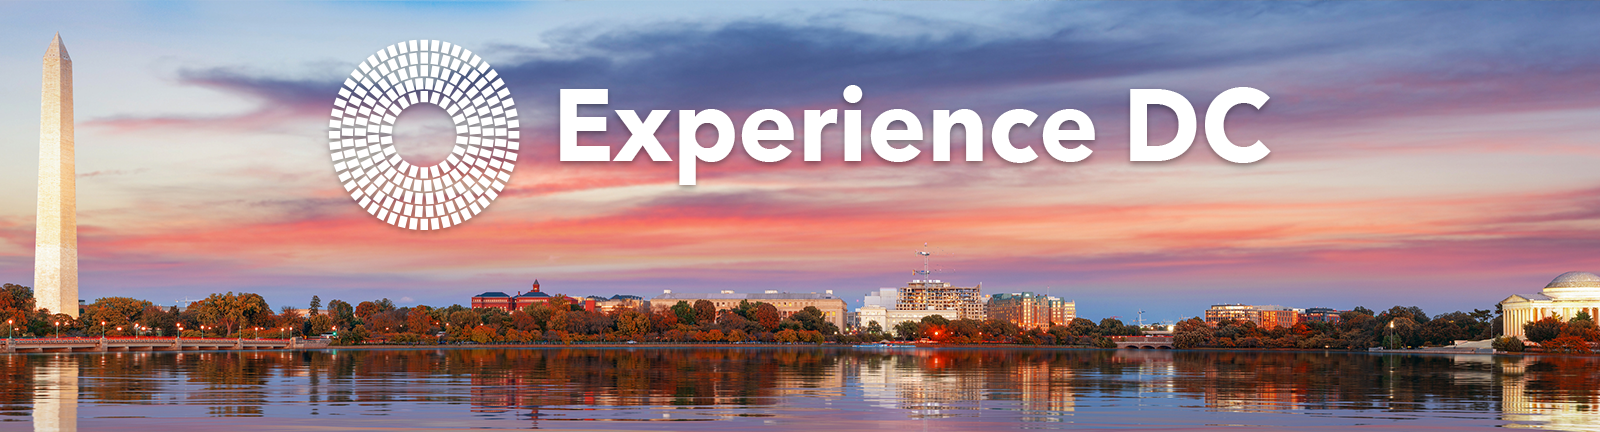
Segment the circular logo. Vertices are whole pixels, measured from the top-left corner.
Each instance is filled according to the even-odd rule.
[[[414,40],[391,45],[364,60],[344,83],[334,103],[328,130],[329,146],[336,173],[353,200],[375,217],[397,227],[415,230],[436,230],[458,225],[484,210],[504,188],[515,165],[519,137],[517,113],[513,99],[494,69],[471,51],[447,42]],[[452,152],[445,160],[431,166],[412,165],[400,157],[393,144],[393,126],[401,112],[416,104],[432,104],[444,109],[454,123],[456,139]]]

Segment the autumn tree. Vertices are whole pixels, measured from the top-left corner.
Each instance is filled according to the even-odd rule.
[[[613,328],[615,323],[612,317],[606,314],[584,310],[569,312],[569,317],[568,330],[574,333],[580,334],[601,335],[609,331]]]
[[[416,306],[409,309],[406,319],[406,327],[409,332],[425,335],[433,335],[438,322],[431,316],[432,308],[427,306]]]
[[[693,305],[694,314],[696,323],[704,325],[709,325],[715,322],[717,310],[714,304],[710,301],[702,299],[696,301]]]
[[[11,320],[15,323],[26,322],[29,314],[37,308],[31,287],[7,283],[0,287],[0,320]],[[56,313],[63,311],[50,311]]]
[[[362,301],[356,305],[354,312],[356,316],[364,321],[368,320],[370,316],[379,312],[377,305],[372,301]]]
[[[447,328],[452,338],[459,334],[464,335],[468,334],[470,330],[482,324],[476,309],[464,309],[451,312],[447,318]]]
[[[1567,331],[1567,323],[1554,316],[1549,316],[1538,320],[1531,321],[1524,325],[1524,333],[1527,338],[1527,340],[1541,344],[1547,341],[1560,337],[1563,333]]]
[[[85,306],[81,321],[88,325],[87,331],[93,335],[127,335],[132,333],[131,326],[141,318],[141,314],[149,307],[154,305],[150,302],[123,297],[109,297],[98,299],[92,304]]]
[[[677,315],[672,311],[668,309],[660,309],[650,314],[651,319],[654,330],[659,333],[663,333],[674,330],[679,323]]]
[[[478,315],[479,322],[483,325],[486,325],[498,330],[512,326],[512,317],[506,310],[498,308],[480,308],[474,310]]]
[[[292,336],[297,332],[302,331],[307,319],[291,306],[285,305],[277,316],[276,328],[287,329],[293,330],[288,334]]]
[[[759,302],[755,305],[752,320],[757,322],[765,331],[777,331],[782,318],[775,306],[764,302]]]
[[[531,328],[526,330],[533,330],[546,331],[550,330],[548,323],[550,319],[557,311],[549,305],[548,301],[527,306],[522,309],[537,327],[535,330]]]
[[[553,308],[568,312],[580,310],[582,309],[582,301],[562,294],[557,294],[549,299],[546,303],[550,305]]]
[[[1568,321],[1563,337],[1564,336],[1570,336],[1577,337],[1586,341],[1593,342],[1600,341],[1600,331],[1595,322],[1586,311],[1581,311]]]
[[[249,327],[257,326],[270,327],[274,324],[275,318],[268,304],[260,295],[252,293],[237,293],[229,292],[224,294],[213,294],[193,304],[199,324],[222,329],[227,334]]]
[[[178,319],[178,312],[175,307],[168,309],[159,307],[161,306],[149,305],[141,312],[138,324],[157,335],[163,336],[176,334]]]
[[[307,320],[306,327],[306,333],[309,335],[324,335],[334,332],[335,323],[330,315],[324,314],[319,314],[313,316]]]
[[[615,312],[613,318],[617,331],[623,335],[630,338],[637,338],[649,332],[652,326],[651,320],[643,314],[637,311],[630,309],[622,309]]]
[[[1570,335],[1557,337],[1541,343],[1541,348],[1546,352],[1589,354],[1591,351],[1588,342],[1579,337]]]

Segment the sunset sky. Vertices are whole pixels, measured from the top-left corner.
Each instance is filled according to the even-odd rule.
[[[622,3],[6,3],[0,6],[0,262],[0,281],[32,285],[41,55],[58,30],[75,62],[81,297],[130,296],[167,304],[226,291],[261,292],[271,304],[304,307],[312,294],[355,302],[386,297],[401,305],[465,303],[480,291],[523,291],[537,278],[548,292],[595,295],[732,290],[836,291],[856,307],[867,290],[904,285],[921,262],[914,252],[927,242],[935,251],[936,277],[960,285],[983,284],[985,293],[1036,291],[1076,300],[1081,317],[1162,320],[1198,315],[1212,303],[1237,303],[1340,308],[1416,305],[1431,313],[1488,308],[1512,293],[1535,292],[1562,271],[1600,271],[1600,24],[1600,3],[1036,3],[1032,2]],[[506,192],[485,213],[458,227],[432,232],[401,230],[370,217],[346,196],[327,156],[324,129],[338,86],[359,61],[391,43],[434,38],[471,48],[500,71],[522,111],[523,151]],[[609,88],[612,109],[721,109],[739,122],[754,110],[861,109],[867,122],[885,109],[908,109],[930,124],[932,110],[973,108],[989,123],[1007,109],[1041,112],[1041,123],[1012,137],[1035,146],[1044,115],[1068,107],[1089,113],[1099,134],[1087,162],[1010,164],[990,153],[984,162],[929,162],[928,152],[910,163],[842,162],[837,132],[824,141],[824,162],[758,163],[737,149],[727,161],[700,166],[698,187],[678,187],[676,162],[559,163],[556,98],[561,88]],[[1222,90],[1255,86],[1272,97],[1263,110],[1233,109],[1227,131],[1237,144],[1263,140],[1274,152],[1248,166],[1227,162],[1209,151],[1202,133],[1186,156],[1162,164],[1128,162],[1128,89],[1159,88],[1180,92],[1200,111]],[[408,158],[447,150],[444,114],[419,111],[401,118]],[[618,149],[627,132],[613,114],[607,132],[581,138]],[[1172,138],[1172,113],[1152,109],[1152,143]],[[839,96],[852,83],[865,91],[863,102],[849,107]],[[675,156],[676,131],[664,127],[660,139]]]

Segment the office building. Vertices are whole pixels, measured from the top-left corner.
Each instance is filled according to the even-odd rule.
[[[1065,325],[1075,318],[1075,302],[1069,302],[1055,297],[1051,297],[1030,292],[1004,293],[991,296],[986,305],[987,319],[997,319],[1011,322],[1024,329],[1031,328],[1047,329],[1052,325]]]
[[[899,290],[895,309],[903,311],[956,311],[958,316],[945,318],[983,320],[986,316],[984,299],[981,290],[981,283],[973,287],[959,287],[937,280],[914,280]]]
[[[1205,320],[1207,324],[1214,326],[1222,322],[1230,320],[1252,322],[1262,328],[1281,327],[1292,327],[1299,322],[1302,310],[1273,305],[1218,304],[1211,307],[1205,314]]]

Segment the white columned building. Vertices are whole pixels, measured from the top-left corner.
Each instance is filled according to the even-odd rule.
[[[1502,310],[1502,335],[1526,339],[1524,327],[1528,322],[1554,316],[1568,321],[1580,312],[1587,312],[1592,319],[1600,319],[1600,277],[1593,273],[1572,271],[1562,274],[1547,284],[1540,293],[1512,295],[1500,303]]]

